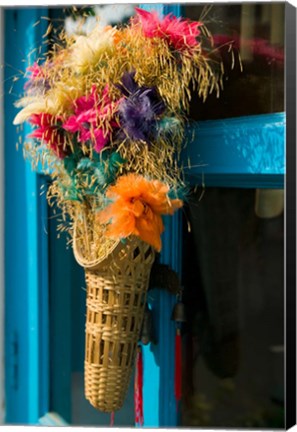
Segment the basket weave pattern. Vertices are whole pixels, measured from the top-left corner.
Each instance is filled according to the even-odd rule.
[[[120,409],[124,402],[128,388],[134,364],[137,343],[141,328],[151,267],[154,260],[154,253],[151,247],[137,238],[132,236],[123,244],[119,243],[115,249],[102,261],[90,268],[85,268],[87,291],[86,339],[85,354],[85,396],[95,408],[105,412],[111,412]]]

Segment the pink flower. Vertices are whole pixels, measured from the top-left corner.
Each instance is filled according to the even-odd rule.
[[[34,63],[34,64],[26,69],[28,70],[26,71],[30,72],[30,79],[43,78],[45,77],[44,69],[35,62]]]
[[[39,66],[35,61],[34,65],[27,68],[27,72],[29,72],[28,81],[24,84],[24,88],[28,94],[36,95],[40,94],[44,94],[50,87],[49,79],[48,78],[45,69],[41,66]]]
[[[48,144],[55,154],[61,159],[65,157],[71,151],[66,149],[66,138],[64,132],[61,127],[61,118],[52,115],[48,113],[41,113],[39,114],[34,114],[29,118],[30,123],[38,127],[29,137],[35,138],[39,140],[43,141]]]
[[[203,24],[199,22],[191,22],[189,19],[177,18],[171,14],[166,15],[163,19],[159,19],[157,12],[149,12],[135,7],[137,13],[136,17],[136,21],[141,23],[144,35],[149,38],[158,37],[167,40],[169,44],[179,51],[188,50],[200,44],[196,39],[199,35],[201,31],[197,28]]]
[[[63,125],[64,129],[72,133],[78,132],[78,141],[81,142],[91,141],[93,144],[96,152],[100,152],[106,144],[110,141],[111,131],[107,129],[107,125],[105,124],[112,115],[117,105],[117,104],[111,101],[108,92],[108,86],[105,86],[100,99],[95,85],[93,84],[90,95],[79,97],[74,103],[74,114],[69,117]],[[119,127],[116,121],[111,120],[110,125],[112,127]]]

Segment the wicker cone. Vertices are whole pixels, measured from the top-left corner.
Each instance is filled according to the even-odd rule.
[[[105,412],[112,412],[120,409],[124,402],[133,370],[136,353],[136,348],[142,324],[150,272],[154,259],[154,252],[150,246],[134,236],[126,240],[125,244],[116,241],[110,249],[109,254],[102,259],[94,260],[87,264],[78,246],[78,242],[74,242],[74,253],[78,263],[85,267],[87,294],[86,338],[85,349],[85,396],[95,408]]]

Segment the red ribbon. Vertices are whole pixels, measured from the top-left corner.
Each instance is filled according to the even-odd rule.
[[[138,424],[142,426],[144,422],[143,413],[143,362],[142,351],[141,346],[138,346],[137,350],[136,365],[136,370],[134,386],[134,392],[135,414],[135,423]]]
[[[110,417],[110,426],[114,426],[115,413],[113,412],[111,412]]]
[[[182,378],[181,374],[182,362],[181,338],[181,334],[179,329],[177,329],[175,339],[175,397],[177,401],[180,401],[182,396]]]

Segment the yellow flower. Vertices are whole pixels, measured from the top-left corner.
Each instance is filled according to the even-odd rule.
[[[48,99],[52,101],[52,103],[55,107],[55,115],[61,115],[69,113],[73,111],[73,107],[74,101],[84,94],[83,86],[83,82],[77,78],[73,77],[68,77],[68,78],[55,83],[54,88],[50,89],[47,95]]]
[[[101,28],[98,26],[87,36],[79,35],[71,47],[71,51],[68,60],[68,66],[72,68],[76,72],[81,73],[88,72],[88,70],[99,63],[103,55],[107,55],[111,53],[114,45],[114,36],[117,30],[114,28],[109,27]]]

